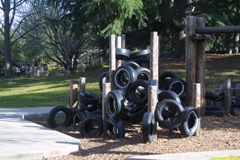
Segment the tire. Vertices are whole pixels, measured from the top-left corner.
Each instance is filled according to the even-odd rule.
[[[236,108],[235,108],[231,106],[231,108],[230,113],[235,116],[237,115],[236,112]]]
[[[60,127],[65,127],[70,125],[73,121],[72,110],[69,108],[65,106],[59,105],[57,106],[55,106],[49,113],[47,120],[48,123],[51,128]],[[64,113],[66,117],[63,123],[59,124],[55,119],[58,112],[62,112]]]
[[[154,139],[156,128],[156,123],[153,115],[152,112],[147,112],[143,115],[142,126],[142,131],[143,139],[145,143],[148,142],[152,142]]]
[[[208,116],[215,116],[222,117],[224,115],[223,108],[219,106],[206,106],[205,109],[205,115]]]
[[[161,94],[158,94],[158,102],[160,102],[164,100],[165,99],[172,99],[180,103],[181,103],[181,101],[179,97],[175,92],[169,90],[165,90],[159,93]]]
[[[134,82],[128,87],[127,91],[130,99],[133,103],[144,106],[147,103],[148,99],[148,82],[144,80],[138,80]]]
[[[109,136],[108,132],[109,132],[114,135],[111,136],[115,139],[116,138],[120,139],[124,137],[125,133],[125,130],[123,122],[121,119],[117,120],[113,119],[109,118],[111,119],[107,119],[105,126],[104,135]]]
[[[99,80],[99,88],[101,91],[102,93],[102,89],[103,79],[106,77],[107,73],[107,72],[104,72],[100,75]]]
[[[143,50],[131,53],[130,56],[131,59],[140,58],[142,57],[146,57],[150,55],[151,51],[150,49],[146,49],[144,50]]]
[[[124,99],[120,91],[115,90],[110,92],[107,95],[105,102],[106,111],[109,117],[114,119],[118,119],[122,116],[124,109]]]
[[[126,90],[129,85],[133,82],[137,80],[136,72],[132,67],[125,65],[126,66],[121,66],[117,68],[116,73],[114,75],[114,83],[117,89],[122,90]],[[123,79],[127,77],[127,82]]]
[[[138,124],[138,123],[142,122],[142,119],[145,112],[147,112],[147,107],[148,109],[147,104],[146,106],[142,108],[143,107],[139,107],[137,106],[133,108],[133,109],[128,112],[127,116],[129,117],[129,121],[134,124]]]
[[[165,72],[159,76],[159,89],[164,90],[165,82],[166,82],[166,78],[171,77],[169,78],[178,77],[178,75],[172,72]]]
[[[80,109],[79,109],[74,112],[73,121],[73,126],[76,127],[80,126],[80,125],[82,121],[86,116],[85,111]]]
[[[136,72],[137,76],[137,80],[141,80],[140,79],[148,81],[151,79],[150,76],[150,70],[146,68],[142,67],[141,67],[137,69]]]
[[[224,93],[217,93],[209,92],[205,92],[205,99],[208,99],[214,101],[222,101],[224,98]]]
[[[184,107],[183,116],[183,121],[181,125],[180,124],[179,129],[181,133],[182,134],[186,136],[193,136],[196,132],[199,124],[199,120],[198,113],[197,109],[193,107],[186,107],[185,109]]]
[[[139,64],[140,67],[144,67],[150,69],[150,59],[148,58],[143,57],[145,58],[140,58],[135,60],[135,62]]]
[[[96,105],[98,104],[98,96],[92,93],[86,92],[78,92],[78,100],[83,103],[87,104],[91,104]]]
[[[231,104],[231,107],[236,108],[240,108],[240,102],[235,103]]]
[[[103,127],[102,116],[96,115],[90,115],[92,116],[88,116],[84,118],[79,129],[80,132],[83,137],[94,137],[99,136],[101,135],[103,131]]]
[[[87,111],[90,112],[91,112],[98,109],[98,106],[97,105],[85,104],[87,103],[80,102],[81,107],[82,109]]]
[[[157,104],[156,110],[155,111],[155,115],[156,119],[159,123],[159,126],[163,128],[167,128],[170,129],[175,128],[181,125],[183,117],[183,109],[182,105],[178,102],[174,100],[170,99],[166,99]],[[166,119],[164,119],[163,112],[166,107],[171,107],[175,110],[176,110],[177,115],[176,113],[170,120]]]
[[[179,96],[180,96],[184,93],[185,93],[186,84],[185,83],[183,80],[177,77],[173,77],[173,78],[166,80],[166,82],[164,88],[166,90],[170,90],[174,92]]]
[[[119,60],[126,60],[130,58],[130,54],[132,53],[131,50],[127,49],[120,48],[116,48],[116,59]]]
[[[125,66],[126,65],[131,67],[136,70],[136,69],[140,68],[139,64],[133,61],[128,61],[123,63],[122,62],[121,66]]]
[[[96,110],[91,112],[90,112],[88,116],[94,115],[98,115],[102,116],[102,110]]]
[[[98,96],[98,106],[97,104],[98,108],[99,109],[101,110],[102,108],[102,94],[101,92]]]

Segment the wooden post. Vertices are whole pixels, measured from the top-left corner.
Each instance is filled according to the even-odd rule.
[[[86,78],[84,77],[80,77],[79,80],[79,91],[81,92],[85,92],[85,86]],[[78,109],[82,109],[82,107],[80,103],[78,105]]]
[[[107,95],[111,90],[111,84],[109,83],[104,83],[102,86],[102,116],[104,131],[106,127],[105,125],[108,118],[108,115],[106,111],[105,102],[106,104],[105,100],[107,96]],[[105,134],[104,136],[106,136]]]
[[[116,69],[116,55],[115,40],[116,39],[115,35],[110,35],[109,44],[110,48],[109,59],[109,81],[111,84],[111,90],[114,90],[115,88],[113,81],[113,76],[112,76],[114,73]]]
[[[193,84],[195,83],[195,69],[196,65],[195,60],[196,62],[195,51],[195,43],[192,39],[192,36],[195,32],[195,17],[193,16],[187,16],[186,19],[186,45],[185,68],[185,78],[187,86],[186,85],[185,102],[187,106],[193,106],[193,92],[194,88]]]
[[[150,47],[151,51],[150,58],[150,79],[158,80],[159,76],[158,78],[158,36],[157,34],[159,33],[155,32],[151,32],[150,37],[151,38],[150,41]]]
[[[43,58],[40,58],[40,71],[43,71]]]
[[[126,38],[125,34],[121,34],[121,48],[126,48]]]
[[[196,62],[195,81],[196,83],[200,83],[201,85],[201,103],[200,110],[202,111],[198,112],[203,116],[205,115],[205,40],[196,40],[197,42],[195,48],[196,58]],[[196,20],[196,27],[205,27],[205,18],[203,17],[197,17]]]
[[[230,114],[231,104],[231,79],[229,78],[225,78],[224,89],[223,89],[225,96],[223,105],[225,112],[225,114]]]
[[[194,107],[197,109],[199,117],[199,121],[198,128],[195,134],[195,136],[200,136],[201,128],[201,117],[205,115],[205,110],[203,110],[201,104],[202,106],[201,102],[202,104],[201,97],[202,99],[201,88],[201,84],[199,83],[194,83],[194,91],[193,95],[194,99]]]
[[[121,46],[121,36],[117,36],[116,41],[116,48],[121,48],[122,44]],[[121,66],[121,60],[116,60],[116,68],[117,68]]]
[[[86,65],[83,63],[82,64],[82,72],[85,72]]]
[[[77,108],[77,104],[78,100],[77,102],[78,87],[78,81],[76,80],[71,80],[70,83],[70,104],[69,104],[71,109],[73,110],[71,111],[75,111]]]

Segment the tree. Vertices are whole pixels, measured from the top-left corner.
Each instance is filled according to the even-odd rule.
[[[23,33],[20,30],[22,22],[28,18],[32,14],[28,14],[28,4],[26,0],[1,0],[1,5],[0,10],[3,15],[3,20],[0,21],[1,26],[0,31],[4,36],[4,42],[5,62],[5,77],[9,79],[12,75],[11,52],[11,46],[26,34],[32,30],[35,26],[31,29]],[[19,35],[17,37],[17,39],[15,35]]]

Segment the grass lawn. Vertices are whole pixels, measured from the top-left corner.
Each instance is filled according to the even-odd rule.
[[[86,91],[91,93],[100,94],[99,83],[98,85],[99,76],[108,69],[106,68],[96,70],[88,71],[81,73],[77,73],[69,75],[58,76],[42,77],[21,78],[9,79],[0,78],[0,107],[29,107],[46,106],[65,105],[69,105],[70,86],[70,82],[72,79],[77,80],[81,77],[86,77]],[[206,64],[206,91],[210,91],[214,88],[219,88],[221,84],[223,84],[225,78],[231,78],[232,82],[232,88],[235,88],[236,84],[240,84],[240,54],[235,54],[233,55],[207,55]],[[160,60],[160,74],[166,71],[174,72],[179,75],[180,78],[185,78],[185,67],[184,60],[174,59],[165,58]]]

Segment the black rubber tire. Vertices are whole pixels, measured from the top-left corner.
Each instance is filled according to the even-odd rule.
[[[231,106],[230,114],[234,115],[234,116],[238,115],[236,113],[236,108],[235,108]]]
[[[99,80],[99,88],[101,91],[102,93],[102,90],[103,78],[106,77],[107,73],[108,72],[104,72],[100,75]]]
[[[102,94],[101,92],[98,96],[98,106],[97,104],[98,108],[99,109],[101,110],[102,108]]]
[[[115,85],[117,89],[122,90],[126,90],[129,85],[133,82],[137,80],[136,72],[132,67],[125,65],[126,66],[121,66],[117,68],[116,73],[115,72],[113,80]],[[127,82],[123,81],[122,78],[127,76],[128,78]]]
[[[102,116],[96,115],[90,115],[92,116],[87,116],[83,119],[79,129],[80,132],[83,137],[93,137],[100,136],[103,132],[103,127]],[[96,125],[97,127],[97,128],[95,127]]]
[[[186,107],[185,109],[184,107],[183,116],[183,121],[181,125],[180,124],[179,129],[181,133],[182,134],[186,136],[192,136],[196,133],[199,123],[199,118],[197,109],[193,107]]]
[[[57,105],[59,106],[55,106],[54,109],[53,107],[49,113],[47,120],[48,123],[51,128],[60,127],[65,127],[70,125],[71,123],[72,125],[73,119],[72,111],[71,109],[67,107],[62,105]],[[58,124],[55,120],[55,117],[58,112],[60,112],[60,111],[64,112],[64,113],[66,116],[65,120],[62,124]]]
[[[123,63],[122,62],[121,66],[125,66],[126,65],[131,67],[136,70],[136,69],[140,68],[139,64],[133,61],[127,61]]]
[[[82,121],[86,116],[86,115],[85,111],[81,109],[76,109],[78,110],[74,111],[73,122],[73,126],[76,127],[80,126],[80,125]]]
[[[236,108],[240,108],[240,102],[235,103],[231,104],[231,107]]]
[[[150,49],[146,49],[144,50],[143,50],[131,53],[130,56],[131,59],[140,58],[142,57],[146,57],[150,55],[151,51]]]
[[[164,90],[165,87],[163,86],[165,86],[166,78],[171,77],[169,78],[178,77],[178,75],[172,72],[165,72],[159,76],[159,86],[158,84],[159,88],[159,89]]]
[[[78,100],[83,103],[88,104],[98,105],[98,96],[92,93],[86,92],[78,92]]]
[[[213,110],[222,111],[223,109],[223,107],[219,106],[207,106],[206,105],[205,110]]]
[[[129,111],[127,115],[129,119],[129,121],[133,124],[137,124],[143,121],[142,120],[142,119],[145,112],[147,112],[147,107],[148,109],[147,105],[143,107],[144,108],[137,106],[136,106],[131,110]]]
[[[142,67],[141,67],[136,70],[137,78],[138,80],[142,79],[143,80],[149,81],[151,79],[150,76],[150,70],[146,68]]]
[[[126,60],[130,58],[130,54],[132,53],[131,50],[127,49],[120,48],[116,48],[116,59],[119,60]]]
[[[147,103],[148,99],[148,82],[144,80],[138,80],[134,82],[128,87],[127,91],[129,96],[129,97],[131,101],[132,102],[136,104],[142,105],[143,106]],[[137,89],[140,87],[142,87],[144,91],[143,92]],[[137,92],[138,90],[138,94]]]
[[[143,115],[142,126],[142,130],[143,140],[146,144],[148,142],[152,142],[154,139],[156,127],[156,124],[154,116],[153,116],[152,112],[147,112]]]
[[[170,79],[167,79],[164,87],[165,90],[170,90],[174,92],[179,96],[183,95],[185,92],[186,85],[185,80],[184,82],[181,78],[175,77],[174,77]]]
[[[224,114],[223,108],[219,106],[206,106],[205,109],[205,115],[208,116],[213,116],[222,117]]]
[[[124,109],[124,99],[120,91],[116,90],[112,91],[110,91],[107,95],[105,102],[106,111],[109,117],[114,119],[118,119],[122,116]]]
[[[150,69],[150,59],[148,58],[143,57],[145,58],[140,58],[135,60],[135,62],[139,64],[140,67],[144,67]]]
[[[205,92],[205,99],[208,99],[214,101],[222,101],[224,98],[224,93],[217,93],[209,92]]]
[[[87,115],[89,116],[94,115],[98,115],[102,116],[102,110],[96,110],[91,112]]]
[[[125,128],[122,120],[120,119],[116,120],[111,118],[109,119],[107,119],[105,126],[104,135],[109,136],[108,131],[113,134],[113,138],[116,139],[114,138],[120,139],[124,137],[125,133]]]
[[[159,126],[163,128],[167,128],[170,129],[175,128],[181,125],[183,117],[183,110],[184,110],[182,105],[178,102],[174,100],[170,99],[166,99],[157,104],[157,106],[155,112],[155,117],[158,122],[159,122]],[[175,109],[173,110],[176,110],[177,115],[175,115],[171,121],[165,120],[163,114],[163,112],[166,107],[171,107]]]
[[[160,92],[160,94],[158,94],[158,102],[160,102],[164,100],[165,99],[171,99],[175,100],[180,103],[181,103],[181,101],[179,97],[175,92],[167,90],[163,90],[165,91]]]
[[[90,112],[91,112],[98,109],[98,106],[97,105],[85,104],[87,103],[80,102],[81,107],[82,109],[87,111]]]

